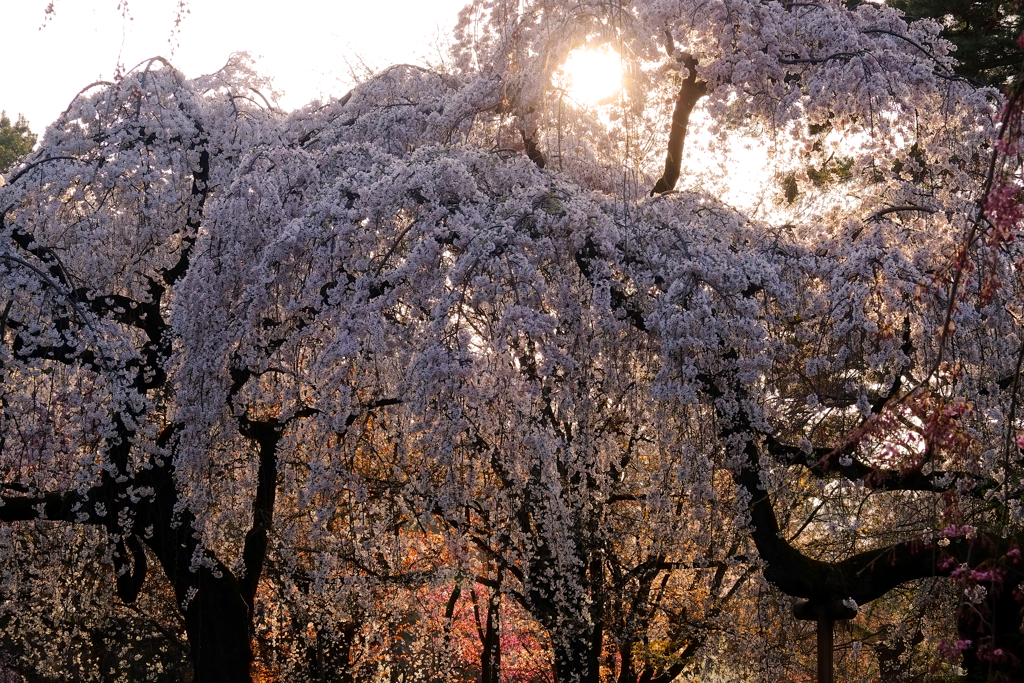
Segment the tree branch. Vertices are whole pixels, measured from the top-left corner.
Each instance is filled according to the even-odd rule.
[[[687,53],[679,58],[689,71],[689,75],[682,82],[674,109],[665,164],[665,171],[650,193],[651,196],[673,190],[679,178],[683,149],[690,115],[698,100],[707,93],[707,82],[696,79],[697,59]]]

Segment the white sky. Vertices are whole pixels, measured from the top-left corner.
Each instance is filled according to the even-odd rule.
[[[43,27],[48,0],[6,0],[2,11],[5,63],[0,69],[0,107],[13,119],[22,112],[37,135],[65,109],[77,92],[93,81],[111,78],[120,54],[122,62],[129,68],[151,56],[164,56],[189,77],[217,71],[234,51],[248,51],[257,61],[258,70],[274,78],[277,89],[286,92],[280,103],[285,109],[294,109],[323,94],[341,96],[352,86],[348,64],[358,67],[360,60],[377,69],[393,63],[436,61],[438,39],[447,40],[459,10],[469,0],[278,0],[271,2],[228,0],[190,0],[172,53],[171,43],[177,0],[127,0],[132,21],[123,20],[116,0],[55,0],[55,15]]]
[[[439,61],[439,46],[447,44],[459,10],[470,0],[229,0],[186,0],[188,10],[177,34],[173,34],[177,0],[127,0],[131,20],[123,19],[118,0],[54,0],[55,15],[46,22],[47,0],[0,0],[5,63],[0,69],[0,107],[13,119],[24,113],[33,132],[40,136],[83,88],[94,81],[111,79],[119,59],[128,69],[155,55],[165,56],[188,77],[217,71],[234,51],[246,51],[256,59],[259,71],[274,78],[276,89],[285,93],[279,104],[289,111],[321,96],[341,96],[355,84],[349,72],[364,63],[377,71],[393,63]],[[591,75],[602,91],[609,86],[607,65],[598,65]],[[761,168],[765,162],[740,151],[748,167]],[[575,72],[572,79],[586,89],[586,74]]]

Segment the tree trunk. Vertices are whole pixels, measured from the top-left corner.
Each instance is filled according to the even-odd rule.
[[[635,670],[635,665],[633,652],[634,642],[631,640],[619,645],[620,667],[617,679],[617,683],[636,683],[637,679],[637,674]]]
[[[226,568],[220,569],[220,579],[209,569],[204,567],[191,576],[193,581],[177,582],[175,592],[180,606],[188,600],[185,611],[185,624],[191,651],[194,675],[193,683],[251,683],[252,652],[250,635],[251,621],[248,608],[241,596],[237,582]]]
[[[681,60],[689,71],[689,75],[681,83],[674,109],[666,155],[665,170],[650,193],[651,196],[673,190],[679,178],[681,167],[681,162],[690,115],[698,100],[707,93],[707,82],[696,80],[696,70],[697,60],[689,55],[684,55]]]
[[[501,651],[499,635],[500,631],[500,594],[495,590],[488,596],[487,614],[484,635],[482,642],[481,665],[481,683],[500,683],[501,677]]]
[[[599,668],[598,664],[600,653],[593,651],[594,637],[590,629],[581,629],[571,631],[555,632],[551,633],[552,645],[554,652],[554,674],[556,683],[599,683]]]
[[[316,630],[316,640],[308,647],[306,655],[309,680],[321,683],[354,683],[355,679],[351,658],[356,639],[362,625],[360,621],[344,621],[338,623],[335,629],[331,630],[318,626]]]
[[[193,683],[251,683],[253,616],[251,604],[246,602],[246,593],[235,575],[219,560],[202,548],[194,527],[195,518],[187,511],[174,516],[178,498],[171,467],[154,467],[139,475],[138,482],[150,486],[154,492],[154,496],[139,503],[135,520],[135,531],[141,531],[148,526],[152,533],[144,542],[153,551],[174,588],[177,604],[184,616],[194,674]]]

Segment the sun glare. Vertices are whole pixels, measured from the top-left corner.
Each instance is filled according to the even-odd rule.
[[[582,104],[593,106],[601,103],[617,95],[622,86],[622,69],[620,56],[607,46],[596,49],[581,49],[571,53],[562,68],[561,72],[569,97]]]

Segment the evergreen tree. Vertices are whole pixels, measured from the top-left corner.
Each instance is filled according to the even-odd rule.
[[[959,70],[965,76],[1004,89],[1019,70],[1023,56],[1015,43],[1024,29],[1018,1],[1012,0],[892,0],[891,5],[906,12],[908,19],[931,18],[943,26],[942,35],[958,47],[954,55],[960,63]]]
[[[30,131],[28,123],[23,115],[19,115],[17,122],[12,125],[10,119],[5,112],[0,112],[0,172],[4,172],[8,169],[17,161],[31,151],[38,137]]]

